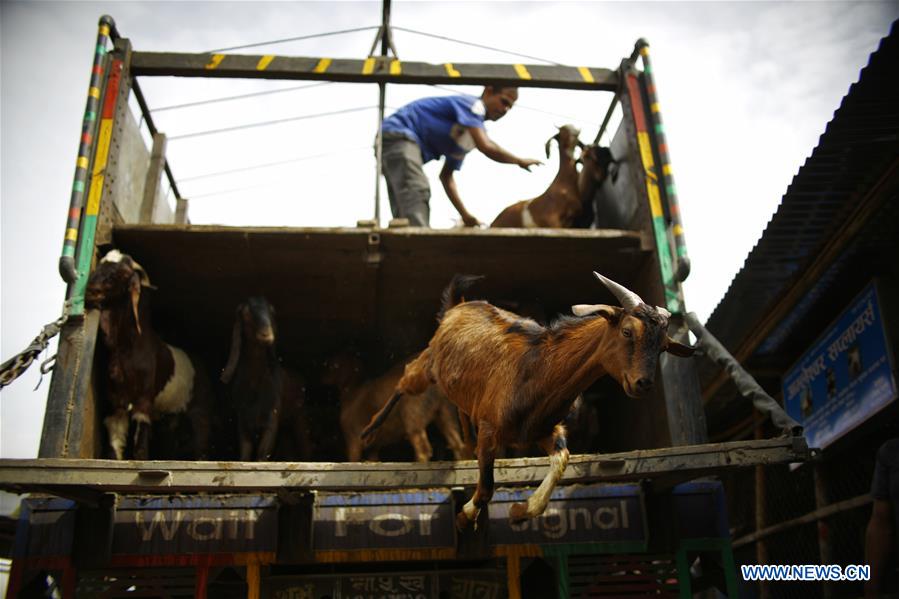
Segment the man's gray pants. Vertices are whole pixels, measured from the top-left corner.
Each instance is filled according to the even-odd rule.
[[[428,180],[424,173],[421,151],[418,144],[401,134],[386,132],[382,133],[382,172],[385,176],[393,218],[407,218],[411,226],[429,226],[429,207],[430,189]]]

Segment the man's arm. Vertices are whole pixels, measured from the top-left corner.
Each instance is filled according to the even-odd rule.
[[[441,170],[439,177],[445,191],[451,202],[461,216],[463,221],[466,226],[477,226],[481,224],[479,220],[469,213],[462,202],[458,192],[454,178],[454,171],[449,164],[445,161]]]
[[[888,500],[875,498],[870,519],[866,530],[865,543],[865,561],[871,568],[870,579],[865,585],[865,597],[879,597],[883,582],[883,577],[888,566],[887,562],[894,535],[890,502]]]
[[[524,169],[529,171],[531,166],[544,164],[540,160],[520,158],[504,149],[488,138],[484,129],[477,127],[467,127],[476,145],[477,149],[490,159],[501,163],[510,164],[514,164]]]

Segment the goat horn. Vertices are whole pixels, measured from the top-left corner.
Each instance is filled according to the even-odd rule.
[[[153,289],[157,288],[151,284],[149,277],[145,269],[136,261],[132,257],[132,267],[138,274],[141,282],[141,286]]]
[[[553,140],[557,140],[559,139],[559,135],[558,133],[546,140],[545,149],[546,157],[549,158],[550,156],[550,145]]]
[[[608,290],[612,292],[626,311],[631,312],[644,301],[635,293],[623,286],[613,281],[594,271],[593,273],[596,277]]]
[[[666,318],[670,319],[671,315],[671,314],[667,309],[657,306],[656,307],[657,312]]]

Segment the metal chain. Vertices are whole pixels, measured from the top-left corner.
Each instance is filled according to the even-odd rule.
[[[57,335],[69,316],[69,302],[65,302],[61,316],[53,322],[44,326],[40,334],[20,353],[0,365],[0,388],[7,386],[25,372],[32,363],[46,348],[50,340]],[[41,373],[45,374],[54,368],[56,355],[54,355],[41,364]]]

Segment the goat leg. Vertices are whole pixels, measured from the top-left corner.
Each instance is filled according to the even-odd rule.
[[[347,461],[352,462],[358,462],[362,461],[363,443],[356,435],[346,435],[346,447]]]
[[[192,431],[193,450],[194,460],[204,460],[208,459],[209,449],[210,425],[207,415],[204,410],[193,407],[188,411],[188,418],[190,422]]]
[[[134,443],[133,456],[135,460],[149,460],[149,441],[151,426],[151,419],[147,414],[137,411],[131,416],[136,425],[134,435]]]
[[[538,516],[544,512],[549,502],[553,490],[565,471],[569,457],[569,452],[567,448],[566,432],[563,425],[557,424],[554,428],[553,434],[549,437],[542,439],[538,444],[550,455],[550,470],[538,488],[528,499],[527,503],[516,503],[511,506],[509,514],[511,522],[517,522]]]
[[[239,422],[238,427],[239,439],[240,461],[245,462],[251,461],[253,458],[253,437],[242,422]]]
[[[479,471],[479,475],[476,489],[472,497],[463,507],[456,518],[456,525],[459,530],[466,528],[472,521],[476,524],[481,508],[487,505],[494,493],[494,464],[496,452],[496,445],[492,428],[488,423],[481,421],[478,427],[478,435],[477,456]]]
[[[404,395],[421,395],[431,383],[431,377],[429,373],[430,355],[430,350],[426,349],[414,360],[406,365],[402,378],[398,381],[394,393],[388,401],[372,418],[361,434],[363,442],[366,447],[370,446],[376,438],[377,431],[384,422],[392,410]]]
[[[127,443],[129,424],[129,419],[126,407],[117,407],[113,413],[103,420],[108,432],[110,447],[116,460],[123,460]]]
[[[462,425],[463,429],[468,426],[467,417],[462,416],[461,411],[458,411],[458,420],[456,417],[456,411],[448,401],[443,401],[438,413],[436,421],[439,430],[446,440],[447,444],[453,453],[455,461],[461,460],[472,459],[473,455],[471,448],[470,438],[465,442],[460,435],[460,430],[457,424],[457,419]]]
[[[293,421],[293,432],[295,447],[302,461],[309,461],[312,456],[312,448],[311,433],[307,424],[307,416],[303,407],[299,406]]]
[[[429,462],[433,454],[433,449],[430,443],[425,429],[420,428],[411,432],[407,431],[408,438],[413,448],[416,457],[416,461],[424,463]]]
[[[273,410],[268,416],[265,428],[259,442],[257,450],[257,461],[266,461],[270,460],[274,449],[278,430],[279,416],[277,410]]]

